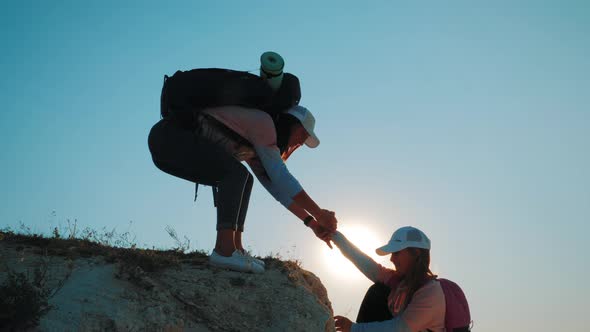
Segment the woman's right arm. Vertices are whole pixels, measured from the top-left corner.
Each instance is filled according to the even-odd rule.
[[[303,222],[310,216],[314,219],[306,225],[312,229],[316,236],[326,242],[329,247],[332,248],[330,241],[331,234],[336,229],[330,230],[321,226],[317,220],[318,213],[324,216],[324,218],[330,218],[335,220],[334,215],[329,211],[323,210],[315,211],[316,215],[314,215],[304,208],[297,204],[295,200],[286,195],[276,188],[266,176],[264,172],[259,169],[255,162],[250,161],[250,165],[259,181],[271,195],[287,208],[290,212]],[[333,223],[335,229],[336,223],[336,222]],[[301,192],[305,193],[302,189]]]
[[[302,187],[289,171],[280,156],[279,149],[275,146],[267,146],[253,145],[258,157],[247,161],[256,176],[269,193],[284,206],[296,215],[301,218],[301,213],[293,211],[298,208],[303,209],[324,227],[331,232],[335,231],[337,222],[334,214],[329,211],[321,209]]]
[[[369,279],[374,282],[385,282],[378,278],[383,274],[381,273],[385,268],[377,263],[353,244],[340,232],[336,231],[332,238],[332,240],[341,251],[344,256],[348,259]]]
[[[321,226],[331,233],[336,231],[337,221],[333,212],[326,210],[321,209],[311,198],[303,189],[298,193],[292,197],[293,202],[288,206],[288,209],[293,212],[293,209],[301,208],[314,217]]]

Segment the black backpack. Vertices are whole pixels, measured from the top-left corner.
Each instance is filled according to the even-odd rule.
[[[264,79],[256,75],[247,72],[216,68],[205,68],[186,71],[178,71],[170,77],[165,74],[161,98],[161,118],[171,118],[189,127],[193,125],[194,113],[209,107],[235,105],[259,109],[268,113],[275,119],[281,113],[298,104],[301,97],[299,80],[295,75],[284,73],[282,84],[278,91],[273,91]]]

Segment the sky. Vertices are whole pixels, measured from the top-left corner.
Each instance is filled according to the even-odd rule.
[[[200,187],[198,201],[193,202],[194,184],[163,173],[153,165],[147,146],[148,131],[159,119],[159,97],[163,75],[194,68],[217,67],[256,71],[261,53],[274,50],[285,58],[285,70],[300,77],[302,92],[301,103],[315,114],[320,145],[317,149],[300,148],[286,165],[320,207],[335,211],[341,231],[368,253],[386,243],[394,230],[408,224],[422,229],[432,240],[432,270],[460,284],[469,299],[475,331],[533,331],[580,330],[590,325],[586,309],[590,295],[587,238],[590,226],[590,2],[582,1],[261,1],[24,1],[0,4],[0,101],[0,147],[0,227],[18,228],[21,223],[40,233],[76,220],[80,228],[109,229],[133,233],[139,246],[162,248],[175,246],[165,229],[168,225],[191,240],[191,250],[212,250],[215,237],[215,212],[209,187]],[[316,274],[327,288],[335,313],[354,319],[369,283],[336,249],[331,251],[255,182],[244,234],[245,246],[258,256],[275,255],[301,261],[304,268]]]

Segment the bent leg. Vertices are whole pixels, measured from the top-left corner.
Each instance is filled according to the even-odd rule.
[[[238,227],[239,216],[246,211],[252,184],[252,177],[245,167],[223,148],[197,135],[193,132],[182,128],[170,120],[163,119],[153,126],[150,132],[148,140],[149,148],[155,165],[164,172],[189,181],[206,185],[217,186],[217,201],[218,217],[217,230],[231,230],[235,231]]]
[[[235,234],[235,244],[237,249],[243,252],[244,248],[242,242],[242,234],[244,230],[244,225],[249,203],[250,195],[252,190],[253,182],[253,176],[249,176],[248,181],[247,179],[245,190],[242,199],[238,217],[237,231]]]
[[[238,218],[237,229],[240,233],[244,231],[244,226],[245,220],[247,213],[251,193],[253,185],[253,177],[251,174],[247,179],[246,183],[242,198]]]
[[[367,291],[360,307],[356,322],[361,323],[381,321],[392,319],[393,317],[388,308],[388,299],[391,289],[383,283],[375,283]]]
[[[248,206],[253,181],[251,175],[244,165],[236,161],[228,170],[228,172],[217,184],[217,215],[218,219],[217,224],[217,230],[226,229],[238,230],[240,226],[243,231],[244,219]]]

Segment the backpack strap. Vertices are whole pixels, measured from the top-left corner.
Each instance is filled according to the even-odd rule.
[[[213,199],[214,207],[217,207],[218,189],[216,185],[213,185],[212,187]],[[195,183],[195,189],[194,202],[196,202],[198,194],[198,191],[199,183]]]
[[[213,185],[212,188],[213,195],[213,199],[214,207],[217,207],[218,203],[217,201],[218,197],[218,189],[217,185]]]
[[[195,183],[195,190],[194,201],[195,203],[198,195],[198,189],[199,183]]]
[[[168,81],[169,76],[165,75],[164,76],[163,83],[160,100],[161,104],[160,114],[161,118],[162,119],[168,115],[168,109],[166,95],[167,79]]]

